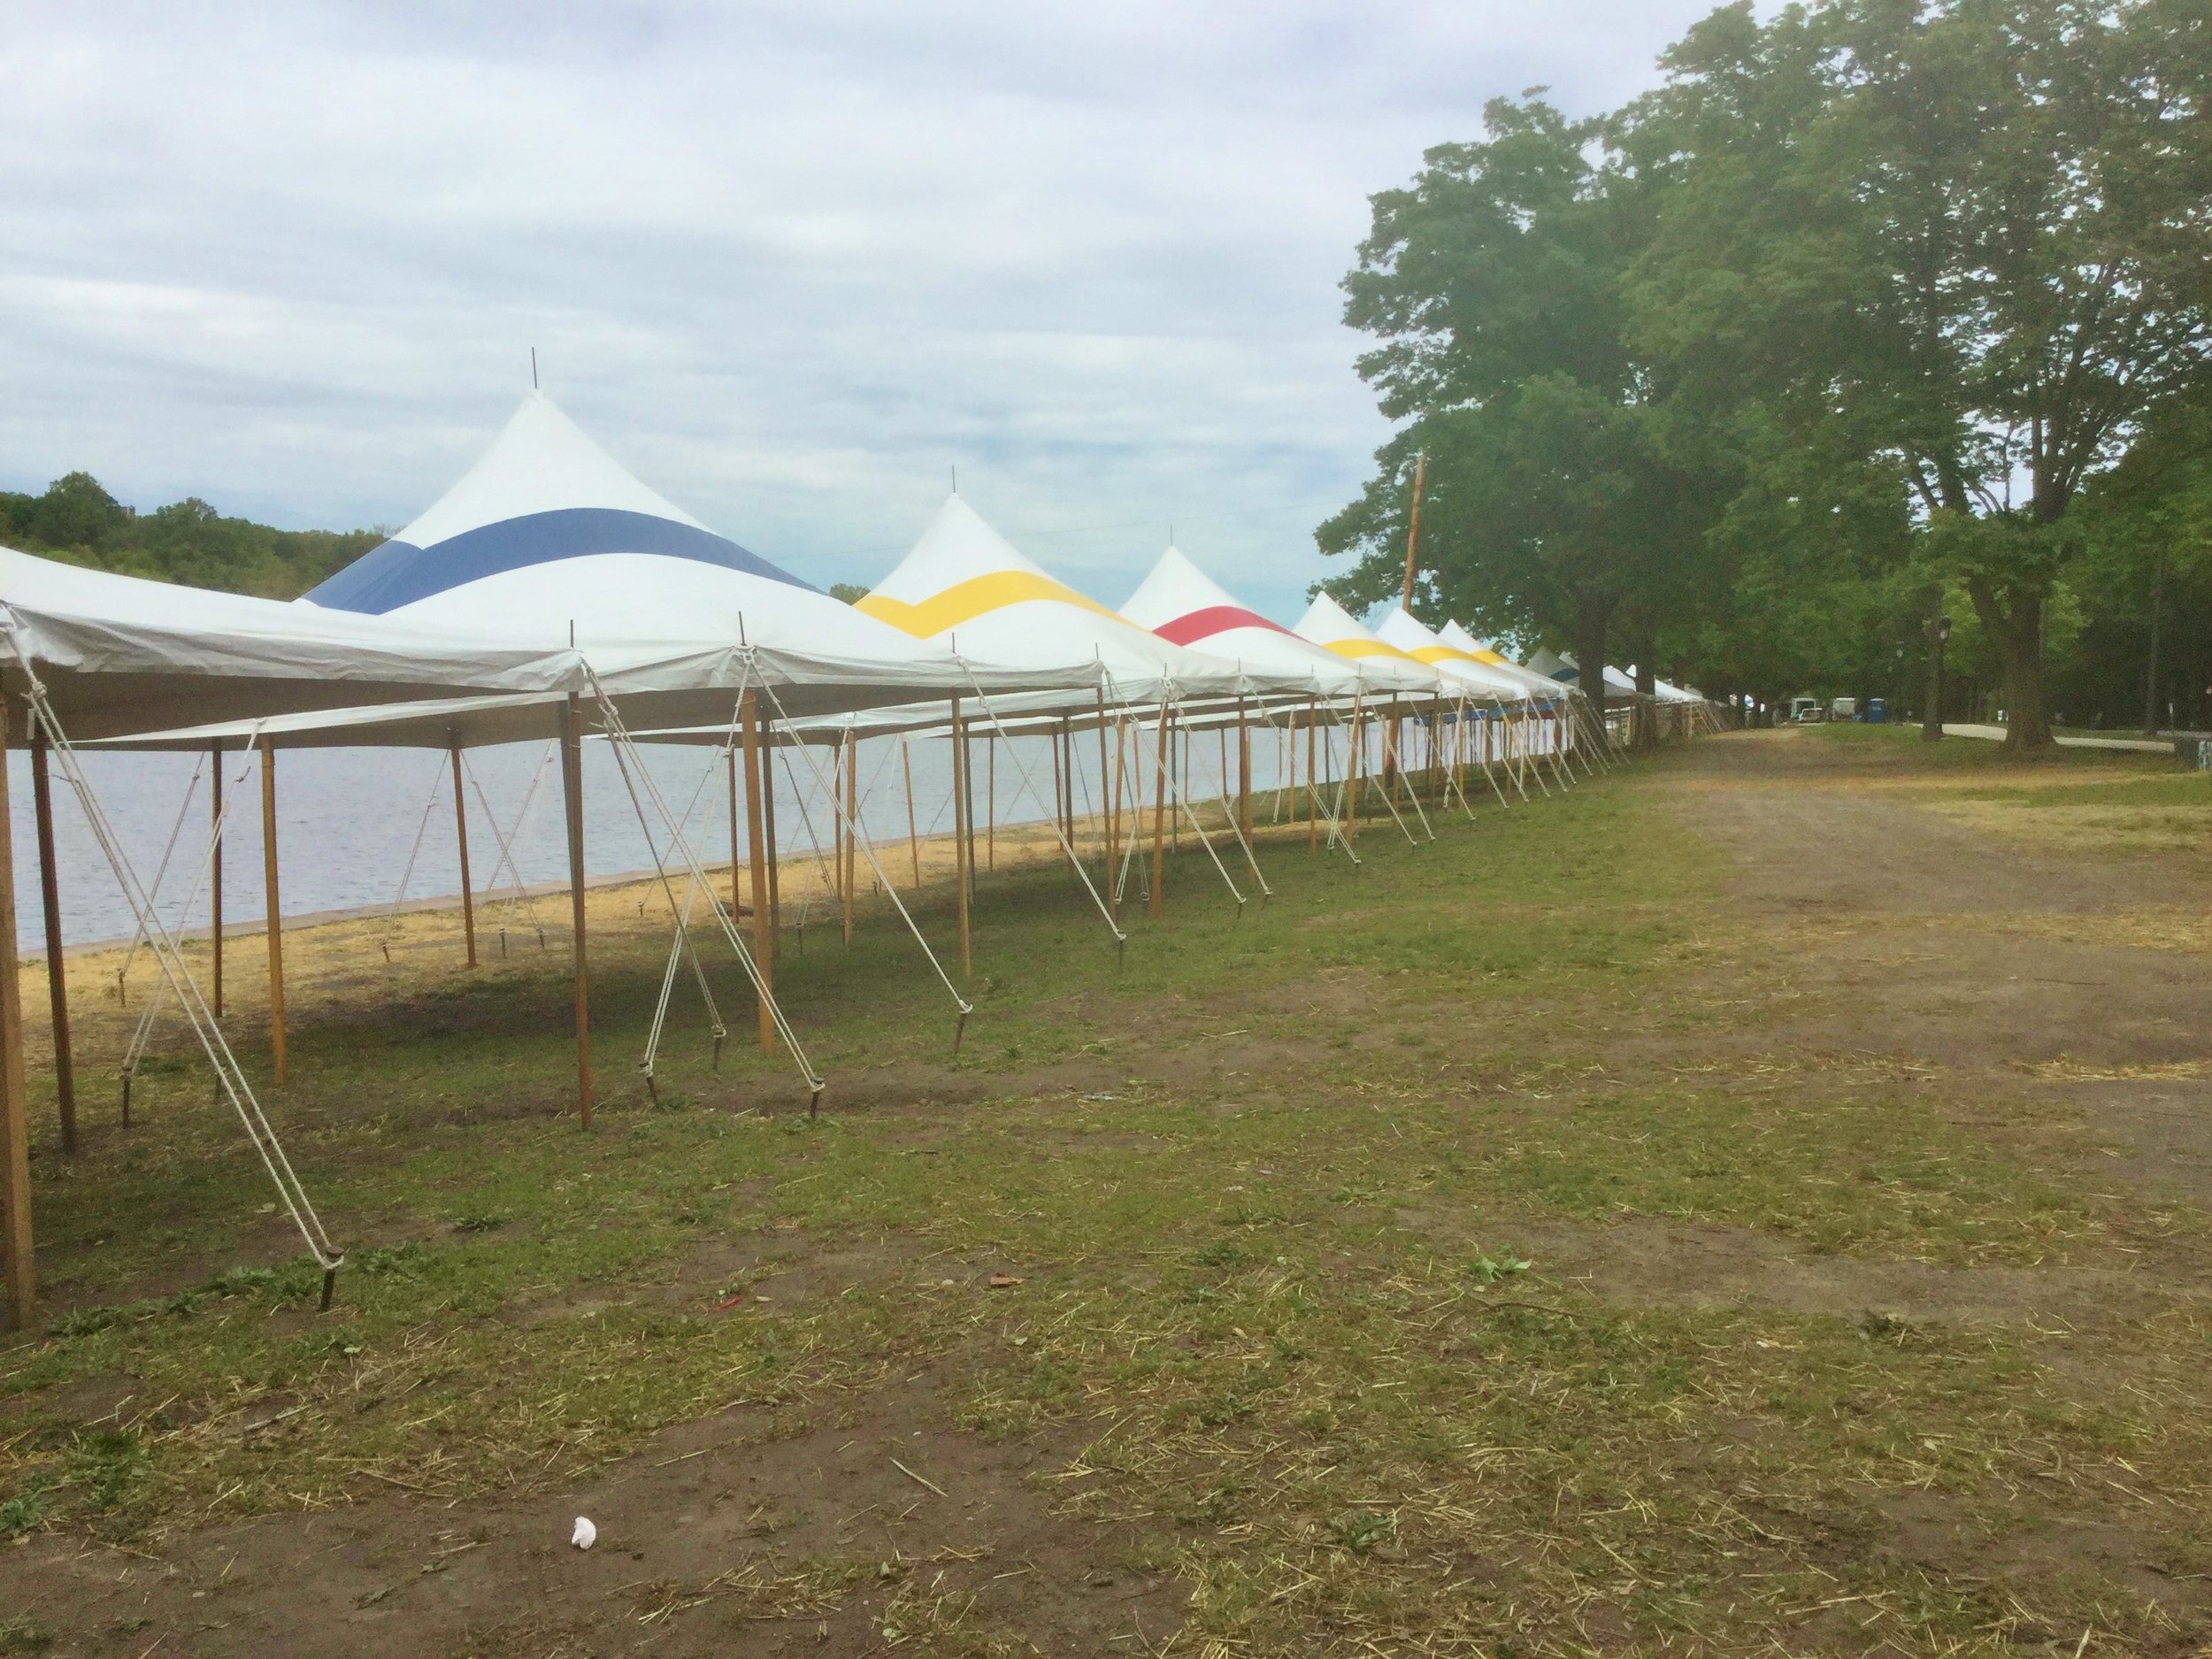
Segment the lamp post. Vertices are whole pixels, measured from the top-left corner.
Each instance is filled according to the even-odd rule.
[[[1952,619],[1947,615],[1939,614],[1924,626],[1931,643],[1928,699],[1922,725],[1921,740],[1926,742],[1939,741],[1943,735],[1942,706],[1944,686],[1944,656],[1952,626]]]

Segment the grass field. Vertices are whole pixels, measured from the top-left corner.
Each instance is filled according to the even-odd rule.
[[[1030,862],[984,882],[971,1025],[956,1058],[951,1003],[878,902],[848,948],[825,926],[783,950],[780,988],[831,1088],[815,1121],[787,1059],[760,1055],[734,971],[717,969],[734,1034],[716,1069],[698,1006],[680,994],[654,1100],[633,1074],[665,947],[649,892],[597,895],[598,1127],[574,1125],[564,953],[528,947],[467,976],[440,916],[408,918],[388,964],[372,923],[302,934],[291,1087],[269,1097],[295,1160],[351,1258],[327,1316],[243,1143],[173,1038],[140,1076],[128,1133],[108,1103],[127,1015],[80,961],[85,1145],[70,1161],[42,1131],[35,1174],[50,1319],[0,1361],[0,1653],[2200,1653],[2212,1639],[2212,1394],[2204,953],[2212,785],[2140,757],[2078,753],[2022,769],[1985,746],[1843,727],[1717,739],[1408,845],[1386,821],[1363,831],[1358,874],[1281,833],[1261,851],[1276,896],[1238,911],[1200,857],[1177,861],[1165,923],[1136,920],[1121,958],[1065,870]],[[603,1529],[589,1557],[565,1548],[573,1514]],[[933,892],[921,918],[945,941],[949,906]]]

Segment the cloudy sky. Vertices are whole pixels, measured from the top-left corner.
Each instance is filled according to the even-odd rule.
[[[958,469],[962,493],[1032,554],[1112,604],[1125,597],[1167,535],[1261,607],[1287,618],[1324,569],[1310,528],[1359,487],[1384,428],[1356,374],[1337,291],[1375,192],[1406,180],[1426,145],[1474,134],[1484,99],[1543,83],[1573,111],[1603,108],[1654,80],[1653,60],[1707,0],[1594,0],[1046,5],[987,0],[928,6],[851,0],[745,4],[60,4],[9,0],[0,64],[0,488],[31,488],[81,466],[141,507],[189,495],[288,526],[400,526],[462,472],[526,387],[532,344],[562,406],[649,482],[708,523],[815,581],[870,580],[896,561]]]

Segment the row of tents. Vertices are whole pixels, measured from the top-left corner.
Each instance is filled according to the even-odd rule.
[[[53,869],[50,768],[74,795],[164,980],[307,1244],[330,1275],[341,1261],[220,1025],[220,900],[212,992],[198,984],[78,762],[79,746],[209,750],[259,760],[268,903],[273,1074],[285,1075],[274,755],[285,747],[417,746],[454,752],[475,746],[549,737],[559,745],[574,937],[579,1113],[588,1125],[592,1104],[580,775],[585,741],[609,743],[680,914],[670,965],[696,949],[684,919],[701,908],[753,986],[764,1048],[787,1048],[817,1099],[823,1086],[775,999],[775,794],[768,756],[796,752],[833,803],[848,906],[863,834],[849,780],[855,743],[874,734],[949,740],[961,957],[967,958],[975,825],[967,758],[974,738],[1047,737],[1055,746],[1055,831],[1118,944],[1127,873],[1151,860],[1150,902],[1159,903],[1163,831],[1171,814],[1206,834],[1168,759],[1175,734],[1234,726],[1240,758],[1237,802],[1216,833],[1259,874],[1251,841],[1249,732],[1286,733],[1294,773],[1302,735],[1305,816],[1348,852],[1363,801],[1392,801],[1417,756],[1443,788],[1525,787],[1602,762],[1606,731],[1571,681],[1515,664],[1455,625],[1434,632],[1401,607],[1371,630],[1324,595],[1288,628],[1248,610],[1171,546],[1118,612],[1062,583],[1021,554],[956,495],[944,503],[906,557],[857,603],[846,604],[716,533],[651,491],[534,391],[472,471],[412,524],[292,603],[97,572],[0,548],[0,741],[31,747],[65,1143],[75,1134]],[[35,1294],[10,821],[0,767],[0,1266],[10,1317],[25,1317]],[[733,843],[726,898],[636,748],[646,741],[709,746],[730,767]],[[1097,733],[1101,832],[1095,879],[1074,845],[1074,734]],[[964,1020],[970,1009],[903,904],[899,908]],[[750,904],[736,891],[741,771]],[[220,810],[201,867],[219,872]]]

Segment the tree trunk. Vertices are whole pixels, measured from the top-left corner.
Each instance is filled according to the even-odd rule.
[[[2040,591],[2015,590],[2008,606],[1985,580],[1969,580],[1968,588],[1978,614],[1996,649],[2001,664],[2002,701],[2007,720],[2005,748],[2014,753],[2046,752],[2055,747],[2048,719],[2042,651],[2042,623],[2045,596]]]
[[[1609,622],[1615,604],[1609,599],[1581,598],[1578,603],[1575,622],[1575,645],[1578,666],[1578,685],[1587,701],[1601,735],[1605,732],[1607,687],[1603,675]]]

